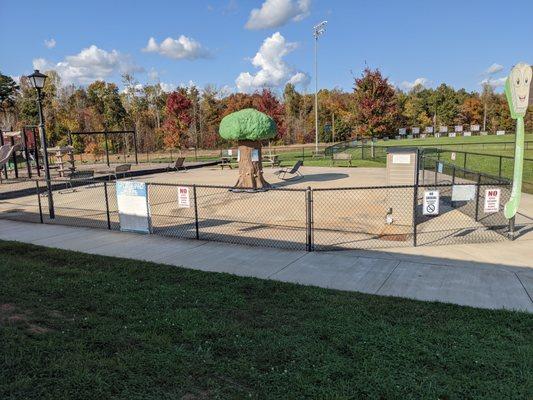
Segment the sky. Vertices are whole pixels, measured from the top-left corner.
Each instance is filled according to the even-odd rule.
[[[498,1],[494,0],[373,0],[248,0],[142,1],[94,0],[81,2],[70,0],[25,1],[0,0],[0,72],[15,77],[31,73],[33,68],[57,70],[65,83],[85,85],[100,78],[120,84],[122,72],[131,73],[141,85],[160,82],[167,91],[178,85],[215,85],[222,90],[250,92],[266,87],[281,90],[287,82],[293,82],[300,91],[313,92],[315,83],[313,26],[326,19],[329,23],[318,42],[318,88],[352,89],[354,76],[359,76],[365,67],[379,68],[395,86],[407,90],[417,82],[431,88],[443,83],[473,91],[480,91],[480,83],[487,80],[499,90],[511,67],[519,61],[533,63],[533,0]]]

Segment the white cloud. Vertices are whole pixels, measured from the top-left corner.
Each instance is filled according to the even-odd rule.
[[[494,74],[503,70],[505,68],[501,65],[496,63],[494,63],[484,72],[489,75]]]
[[[161,82],[160,81],[161,90],[168,93],[173,91],[176,90],[177,86],[177,85],[169,83]]]
[[[488,84],[494,88],[501,87],[505,85],[506,77],[503,77],[499,78],[487,78],[481,81],[479,85],[483,85]]]
[[[154,81],[158,81],[159,79],[159,72],[153,68],[147,73],[149,80]]]
[[[193,60],[201,58],[209,58],[211,55],[208,49],[205,48],[197,41],[182,34],[177,40],[167,36],[159,45],[153,37],[150,38],[146,47],[142,50],[146,52],[154,52],[172,59],[184,59]]]
[[[287,23],[289,20],[298,21],[302,20],[310,14],[310,10],[311,0],[265,0],[260,9],[254,9],[250,12],[250,16],[245,26],[248,29],[256,30],[258,29],[273,28],[281,26]]]
[[[48,39],[45,39],[44,41],[44,45],[48,48],[50,49],[55,47],[56,45],[56,40],[52,38]]]
[[[431,83],[431,81],[426,78],[422,77],[420,77],[415,79],[415,80],[411,82],[407,81],[403,81],[400,85],[401,88],[408,90],[410,90],[419,85],[423,86],[424,87],[428,87]]]
[[[115,50],[109,52],[94,45],[89,46],[76,55],[66,56],[64,60],[55,64],[43,58],[38,58],[33,60],[33,68],[44,71],[52,69],[58,72],[64,84],[76,83],[81,84],[91,83],[96,80],[103,80],[115,73],[123,73],[142,72],[143,69],[135,65],[129,56],[120,53]]]
[[[287,42],[283,36],[277,31],[272,36],[265,39],[259,50],[251,61],[254,67],[259,68],[259,70],[255,75],[248,72],[242,72],[237,78],[235,82],[238,90],[245,92],[251,92],[264,87],[279,87],[289,82],[302,85],[306,85],[309,80],[308,75],[300,71],[296,71],[282,59],[297,47],[296,43]]]

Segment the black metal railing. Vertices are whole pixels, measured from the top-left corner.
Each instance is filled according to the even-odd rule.
[[[509,197],[510,186],[508,181],[459,169],[454,165],[433,163],[421,158],[420,178],[418,184],[403,186],[382,186],[321,189],[303,188],[276,188],[263,192],[234,192],[227,186],[158,183],[147,183],[151,233],[170,237],[302,250],[372,249],[399,246],[417,246],[502,240],[507,237],[510,225],[503,215],[503,206]],[[54,187],[55,219],[49,218],[46,200],[42,201],[45,191],[41,181],[27,181],[19,184],[32,187],[30,192],[14,188],[25,194],[18,197],[0,195],[0,218],[40,223],[116,230],[120,230],[120,220],[116,192],[116,182],[86,181],[85,186],[60,188],[59,182]],[[426,191],[440,191],[440,213],[434,217],[425,214],[423,207]],[[488,189],[501,191],[500,206],[497,212],[486,212],[484,205],[485,194]],[[189,207],[179,207],[178,200],[178,187],[187,187],[191,196]],[[453,195],[459,186],[473,187],[472,197],[457,201]]]

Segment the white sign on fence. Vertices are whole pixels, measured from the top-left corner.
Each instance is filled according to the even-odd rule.
[[[458,125],[456,126],[455,127],[455,132],[461,132],[463,131],[463,127],[462,125]]]
[[[496,130],[496,135],[505,135],[505,130],[498,130],[497,132]]]
[[[453,185],[452,190],[452,201],[469,201],[474,199],[475,198],[476,190],[476,185]]]
[[[147,193],[147,187],[145,182],[127,181],[120,180],[116,182],[116,194],[120,226],[120,230],[123,231],[150,233],[150,217]]]
[[[232,156],[232,149],[228,149],[227,152],[228,156]]]
[[[500,201],[501,191],[498,187],[494,189],[488,189],[485,191],[484,212],[487,213],[494,213],[499,212],[500,206]]]
[[[420,134],[420,138],[424,139],[428,136],[426,134]]]
[[[446,126],[440,126],[439,128],[439,132],[442,133],[447,133],[448,131],[448,127]]]
[[[406,135],[407,133],[407,128],[399,128],[399,135]]]
[[[412,127],[411,130],[413,134],[419,134],[420,132],[420,128],[418,127]]]
[[[472,125],[471,124],[470,129],[472,132],[476,132],[480,131],[480,125]]]
[[[455,152],[451,152],[451,156],[450,156],[452,161],[455,161],[456,159],[456,154]]]
[[[471,132],[469,131],[465,131],[463,134],[463,136],[467,137],[471,136]]]
[[[178,187],[178,208],[190,208],[190,188],[188,187]]]
[[[435,138],[440,138],[441,136],[442,135],[438,132],[437,131],[434,135]]]
[[[456,132],[450,132],[449,135],[449,137],[455,138],[456,136]]]
[[[423,215],[439,215],[439,191],[424,191],[423,208]]]
[[[427,126],[429,127],[425,127],[425,133],[429,134],[432,133],[433,133],[433,127],[431,126]]]
[[[437,172],[439,173],[443,173],[443,169],[444,165],[442,162],[439,162],[437,165]]]

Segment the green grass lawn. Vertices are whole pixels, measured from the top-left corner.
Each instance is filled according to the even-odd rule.
[[[465,144],[473,146],[465,146],[465,148],[476,147],[474,144],[481,145],[485,143],[496,143],[500,148],[504,142],[515,142],[515,134],[507,134],[509,135],[495,136],[497,135],[477,136],[465,137],[461,136],[453,138],[447,137],[436,138],[430,137],[423,139],[407,139],[383,141],[382,140],[378,141],[378,145],[388,146],[403,145],[460,145]],[[525,135],[525,141],[533,141],[533,133],[529,133]]]
[[[533,392],[533,316],[525,313],[487,310],[322,289],[228,275],[188,270],[156,264],[95,256],[10,242],[0,242],[0,349],[0,399],[190,399],[233,398],[282,399],[324,398],[415,399],[530,399]]]

